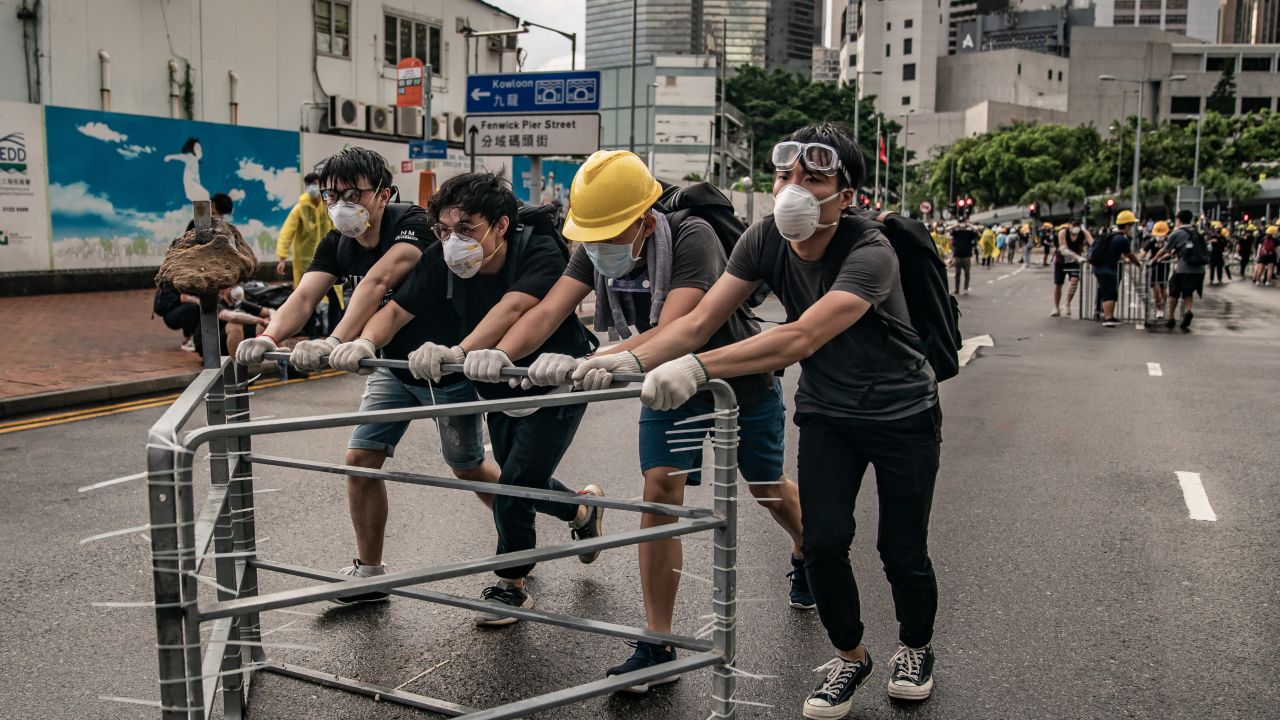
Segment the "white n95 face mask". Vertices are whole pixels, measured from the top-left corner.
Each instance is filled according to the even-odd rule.
[[[484,252],[480,241],[452,232],[442,245],[443,258],[450,271],[462,278],[471,278],[479,272],[484,261]]]
[[[821,205],[839,196],[839,191],[821,200],[799,185],[788,184],[775,196],[774,215],[775,224],[780,234],[789,242],[801,242],[807,240],[820,228],[834,227],[837,223],[819,223]]]
[[[370,224],[369,212],[363,205],[341,201],[329,207],[328,211],[335,228],[344,236],[355,238],[367,230]]]

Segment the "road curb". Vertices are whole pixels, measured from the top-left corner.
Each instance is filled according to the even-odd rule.
[[[184,388],[198,376],[200,370],[140,380],[102,384],[78,388],[0,399],[0,418],[6,418],[75,406],[109,401],[129,399],[144,395]]]

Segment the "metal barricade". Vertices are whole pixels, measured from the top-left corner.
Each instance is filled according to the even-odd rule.
[[[716,402],[707,431],[714,449],[714,508],[705,508],[616,499],[254,454],[250,446],[253,436],[317,429],[637,398],[639,387],[412,408],[282,419],[251,420],[247,369],[218,356],[217,322],[211,307],[202,316],[206,368],[150,429],[147,445],[147,475],[162,717],[206,720],[212,716],[215,696],[221,684],[224,718],[246,717],[250,684],[258,672],[272,672],[388,702],[474,720],[513,718],[609,693],[644,682],[710,667],[713,673],[711,712],[714,718],[735,718],[736,596],[736,501],[738,417],[735,395],[723,380],[704,385]],[[259,612],[376,591],[412,599],[514,617],[612,637],[672,645],[693,653],[668,663],[559,690],[488,709],[479,709],[269,659],[260,629]],[[261,558],[257,551],[254,505],[255,466],[285,467],[339,475],[356,474],[402,483],[532,499],[553,500],[674,517],[676,522],[586,540],[360,579]],[[647,629],[534,609],[510,608],[485,601],[410,586],[706,531],[714,532],[712,624],[694,636],[654,632]],[[320,581],[304,588],[259,594],[258,572],[273,572]],[[192,480],[197,449],[207,444],[211,483],[203,506],[197,508]],[[206,405],[207,427],[179,434],[202,402]],[[365,360],[363,366],[405,368],[404,361]],[[199,596],[202,583],[215,588],[214,601]],[[200,574],[209,558],[214,562],[214,580]],[[507,368],[503,375],[525,377],[525,369]],[[203,625],[211,625],[207,640],[200,637]],[[446,371],[461,372],[461,366],[446,366]],[[635,382],[643,376],[619,377]]]
[[[1125,323],[1131,323],[1140,328],[1145,328],[1154,322],[1156,307],[1153,279],[1159,279],[1158,273],[1165,272],[1163,283],[1167,283],[1169,263],[1128,263],[1122,262],[1117,269],[1118,281],[1118,291],[1114,314],[1116,320]],[[1098,290],[1097,277],[1088,264],[1082,264],[1081,279],[1077,297],[1078,309],[1077,318],[1083,320],[1101,320],[1103,316]]]

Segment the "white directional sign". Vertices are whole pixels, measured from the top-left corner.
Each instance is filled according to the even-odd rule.
[[[600,129],[600,117],[598,113],[563,114],[491,115],[468,115],[465,119],[466,131],[465,136],[466,149],[469,155],[524,155],[535,156],[558,155],[587,155],[599,149]]]

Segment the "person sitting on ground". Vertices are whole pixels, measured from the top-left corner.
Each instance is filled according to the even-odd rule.
[[[181,350],[198,352],[200,307],[198,297],[180,292],[169,283],[163,283],[158,286],[153,299],[153,314],[162,318],[166,326],[174,330],[179,330],[183,333],[184,341],[180,346]],[[229,224],[229,217],[233,209],[233,203],[228,194],[218,193],[211,197],[210,213],[212,218],[220,219]],[[186,227],[186,232],[192,231],[195,227],[193,218]]]
[[[221,354],[234,355],[243,339],[256,337],[258,331],[267,327],[275,312],[274,310],[246,300],[243,288],[238,285],[220,291],[218,298],[218,317],[220,329]],[[195,338],[196,354],[203,354],[199,333]]]

